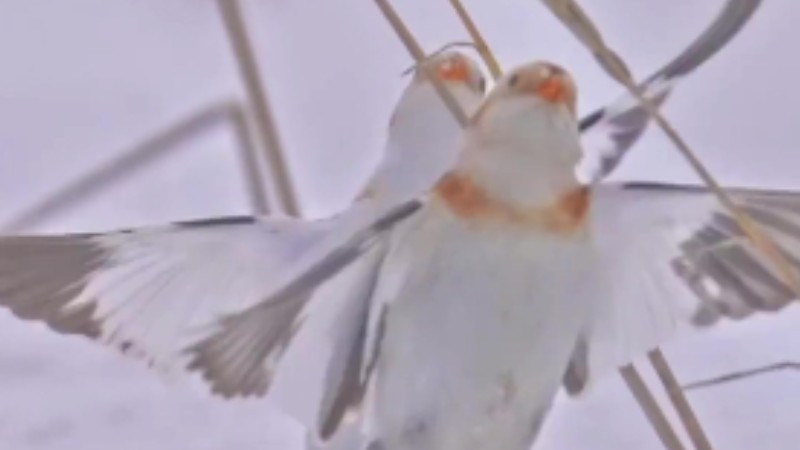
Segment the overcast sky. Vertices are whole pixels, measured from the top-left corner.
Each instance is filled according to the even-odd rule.
[[[0,223],[165,126],[213,102],[242,97],[243,91],[214,2],[207,0],[134,1],[78,0],[59,2],[2,1],[0,17]],[[168,385],[136,364],[79,340],[54,336],[38,327],[18,322],[3,312],[0,316],[0,448],[70,450],[117,449],[294,449],[300,435],[297,426],[264,402],[222,404],[195,385]],[[345,207],[378,159],[389,113],[406,81],[399,75],[412,62],[371,1],[263,0],[244,2],[304,213],[310,216],[327,215]],[[795,108],[800,102],[800,59],[796,55],[800,2],[767,1],[747,28],[728,47],[681,86],[665,111],[724,184],[800,189],[800,124]],[[179,153],[38,228],[50,231],[93,230],[249,211],[230,129],[220,125],[182,144]],[[613,99],[621,92],[537,0],[465,1],[506,69],[533,59],[551,59],[568,68],[578,81],[583,114]],[[800,418],[800,375],[787,372],[690,396],[717,447],[728,449],[794,449]],[[682,50],[715,15],[724,1],[589,0],[582,2],[639,76],[645,76]],[[678,339],[666,349],[682,380],[687,381],[735,369],[800,357],[797,310]],[[659,449],[659,444],[617,378],[606,381],[586,400],[559,402],[537,449]],[[616,175],[625,179],[688,181],[695,180],[677,153],[658,132],[650,132]],[[397,7],[427,50],[467,37],[445,0],[397,0]]]

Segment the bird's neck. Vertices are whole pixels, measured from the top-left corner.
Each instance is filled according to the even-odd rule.
[[[361,193],[360,197],[389,198],[396,196],[404,198],[427,191],[454,163],[459,152],[459,137],[462,127],[447,109],[430,83],[409,85],[397,106],[393,115],[383,159]],[[449,83],[445,84],[467,115],[472,115],[482,98],[462,83]]]
[[[468,177],[491,196],[501,201],[525,207],[545,207],[580,187],[574,173],[574,168],[580,157],[579,134],[573,119],[567,115],[554,114],[550,111],[534,109],[522,115],[510,110],[508,121],[498,117],[490,118],[491,127],[475,125],[467,129],[464,135],[464,150],[454,172]]]
[[[398,129],[423,126],[427,115],[437,115],[445,114],[452,118],[452,114],[447,108],[432,83],[426,82],[416,82],[409,85],[403,93],[397,105],[390,121],[391,126]],[[467,116],[471,115],[478,107],[482,98],[463,83],[449,82],[443,82],[443,85],[449,92],[464,111]],[[452,120],[457,121],[453,116]]]

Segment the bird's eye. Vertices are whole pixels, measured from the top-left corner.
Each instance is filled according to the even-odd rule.
[[[508,85],[509,87],[513,87],[518,83],[519,79],[519,78],[518,74],[515,74],[511,76],[508,81]]]

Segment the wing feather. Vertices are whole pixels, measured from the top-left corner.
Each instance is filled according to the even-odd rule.
[[[339,271],[380,238],[380,234],[416,210],[420,203],[412,201],[396,206],[355,208],[331,219],[317,221],[271,218],[241,218],[217,219],[110,233],[57,236],[0,236],[0,304],[22,319],[40,321],[61,333],[82,335],[110,346],[165,371],[180,369],[198,370],[225,383],[213,386],[217,392],[226,396],[243,390],[263,393],[269,383],[271,372],[299,324],[299,317],[313,289]],[[266,360],[267,372],[233,369],[260,365]],[[206,347],[199,346],[212,336],[217,338]]]
[[[760,312],[767,313],[778,311],[794,302],[796,295],[783,280],[779,271],[752,245],[736,222],[718,203],[713,194],[702,188],[662,185],[601,185],[594,190],[593,235],[603,267],[603,288],[598,291],[597,310],[583,337],[582,345],[588,346],[588,351],[574,353],[567,382],[572,393],[581,393],[591,381],[659,346],[681,326],[708,327],[723,319],[742,320]],[[778,244],[796,269],[800,271],[800,193],[735,189],[728,192]],[[576,380],[575,374],[584,374]]]
[[[577,169],[578,178],[587,183],[594,183],[608,176],[620,163],[627,152],[643,134],[650,122],[649,114],[631,95],[626,93],[609,105],[593,112],[581,120],[580,127],[585,154]],[[699,67],[725,46],[744,26],[751,18],[762,2],[761,0],[728,0],[717,18],[677,57],[646,79],[640,86],[645,96],[657,105],[663,104],[673,89],[681,79]]]

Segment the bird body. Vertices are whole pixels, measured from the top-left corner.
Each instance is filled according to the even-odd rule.
[[[428,204],[402,228],[403,237],[389,250],[387,266],[406,267],[397,291],[377,294],[391,296],[379,353],[372,409],[376,447],[391,450],[419,449],[460,450],[496,448],[527,449],[535,437],[559,387],[590,308],[586,291],[596,266],[588,227],[589,205],[569,227],[561,227],[559,200],[580,188],[572,170],[580,155],[577,125],[568,100],[572,83],[560,69],[544,64],[529,65],[511,74],[521,79],[508,95],[502,86],[484,102],[483,109],[464,132],[462,153],[452,172],[437,185]],[[537,92],[554,82],[555,100],[536,98]]]
[[[582,270],[564,271],[560,267],[587,265],[591,259],[588,235],[576,240],[562,238],[546,231],[509,226],[477,227],[448,211],[443,204],[434,204],[408,227],[412,228],[396,252],[413,254],[413,264],[405,275],[403,285],[388,310],[385,334],[377,367],[374,411],[378,434],[387,449],[528,449],[559,386],[588,309],[588,297],[579,291],[585,281]]]

